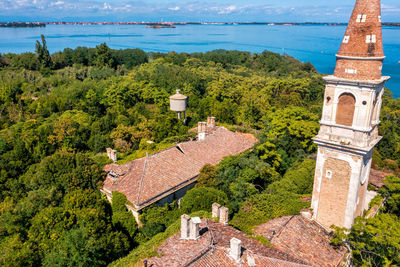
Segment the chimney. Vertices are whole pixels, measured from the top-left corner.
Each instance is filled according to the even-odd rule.
[[[106,149],[107,155],[107,157],[112,160],[113,160],[114,163],[117,162],[117,151],[110,148],[108,148]]]
[[[198,122],[198,140],[200,141],[205,139],[206,134],[206,130],[207,124],[204,122]]]
[[[215,218],[220,216],[220,211],[221,205],[217,203],[213,203],[212,206],[212,217]]]
[[[190,239],[193,240],[197,240],[200,236],[199,230],[199,226],[201,222],[201,219],[198,217],[193,217],[195,218],[191,218],[190,223]]]
[[[116,150],[112,150],[111,153],[111,157],[110,158],[115,162],[113,163],[117,162],[117,151]]]
[[[240,240],[236,238],[232,238],[230,241],[230,245],[229,256],[235,260],[236,261],[240,261],[241,255],[241,248],[242,250],[241,242],[242,244],[241,240]]]
[[[184,213],[181,217],[181,239],[186,240],[190,239],[189,238],[189,223],[191,219],[189,215],[185,214]]]
[[[111,158],[111,153],[112,149],[110,148],[106,148],[107,156],[110,160]]]
[[[219,218],[219,222],[225,225],[228,225],[229,217],[228,218],[229,214],[229,209],[226,207],[221,207],[219,210],[220,214],[219,212],[220,217]]]
[[[207,127],[215,127],[215,117],[208,117],[207,120]]]

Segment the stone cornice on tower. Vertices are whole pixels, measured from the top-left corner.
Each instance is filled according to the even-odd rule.
[[[337,60],[334,74],[336,77],[353,80],[375,80],[381,78],[383,59],[385,58],[383,53],[381,21],[381,11],[380,0],[357,0],[339,51],[337,55]]]

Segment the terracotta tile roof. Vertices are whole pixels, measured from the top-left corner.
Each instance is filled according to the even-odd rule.
[[[203,267],[224,266],[229,267],[233,266],[250,267],[254,266],[263,267],[292,267],[309,266],[277,259],[259,255],[250,252],[245,250],[242,255],[240,262],[235,262],[228,256],[229,252],[229,248],[220,247],[211,250],[191,265],[189,266]]]
[[[112,191],[118,191],[125,194],[128,200],[136,206],[135,209],[140,209],[158,200],[195,181],[200,170],[205,164],[218,164],[225,156],[234,155],[240,153],[251,148],[257,141],[253,136],[232,132],[222,127],[214,127],[203,141],[191,141],[179,144],[171,148],[147,157],[141,158],[130,162],[120,166],[115,164],[106,165],[104,169],[108,174],[103,187],[103,191],[110,195]]]
[[[371,168],[370,172],[369,183],[370,183],[375,186],[379,188],[384,186],[385,185],[383,181],[384,181],[385,177],[389,175],[392,175],[392,173],[384,171],[382,171],[374,169]]]
[[[261,244],[257,240],[250,238],[244,233],[232,227],[217,223],[211,220],[203,220],[200,226],[201,237],[196,240],[180,240],[180,232],[169,238],[159,247],[158,251],[159,257],[154,257],[148,260],[148,266],[192,266],[205,267],[218,266],[222,267],[241,266],[306,266],[304,262],[273,247]],[[240,263],[235,261],[228,256],[230,241],[234,237],[242,240],[242,254]],[[254,259],[255,265],[251,264]]]
[[[357,0],[339,51],[337,55],[337,61],[334,75],[338,77],[354,80],[373,80],[381,78],[382,63],[384,55],[382,41],[381,14],[381,7],[380,0]]]
[[[338,266],[345,256],[348,251],[345,247],[334,248],[329,242],[332,237],[328,232],[316,223],[307,219],[300,215],[296,215],[294,216],[286,216],[275,219],[257,227],[256,230],[256,235],[261,235],[265,237],[278,249],[292,256],[300,259],[313,266]]]

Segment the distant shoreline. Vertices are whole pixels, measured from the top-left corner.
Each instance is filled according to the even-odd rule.
[[[157,25],[163,26],[168,25],[172,26],[177,25],[256,25],[279,26],[346,26],[347,23],[321,22],[256,22],[66,22],[60,21],[62,22],[6,22],[0,23],[0,27],[44,27],[47,25],[150,25],[154,26]],[[383,26],[387,26],[400,27],[400,23],[392,22],[381,23]]]

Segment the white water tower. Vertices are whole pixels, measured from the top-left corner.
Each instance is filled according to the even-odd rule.
[[[170,96],[170,110],[177,112],[178,116],[178,119],[182,119],[182,112],[183,114],[183,118],[185,121],[185,112],[187,108],[187,105],[188,97],[180,93],[180,90],[176,90],[176,94]]]

